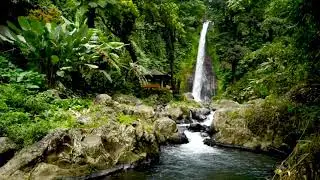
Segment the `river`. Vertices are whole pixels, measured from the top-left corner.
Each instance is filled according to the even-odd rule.
[[[162,179],[175,179],[180,180],[190,179],[205,180],[209,179],[218,180],[236,180],[265,179],[272,176],[272,173],[279,159],[262,154],[258,154],[250,152],[212,147],[203,144],[203,139],[199,132],[191,132],[185,129],[184,131],[189,140],[189,143],[180,145],[162,147],[159,162],[148,168],[131,170],[103,178],[104,179],[112,179],[123,180],[138,179],[136,180],[145,179],[155,180]]]

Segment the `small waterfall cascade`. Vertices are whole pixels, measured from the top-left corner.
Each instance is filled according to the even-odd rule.
[[[207,22],[204,22],[200,37],[198,49],[197,61],[196,66],[195,74],[193,84],[192,95],[193,93],[194,98],[196,101],[200,101],[202,100],[201,96],[202,86],[203,88],[204,73],[204,68],[205,54],[205,50],[206,36],[208,28],[210,22],[209,21],[205,21]]]
[[[190,142],[186,144],[182,144],[180,147],[180,151],[184,154],[186,155],[195,154],[203,154],[210,153],[208,154],[215,153],[219,153],[219,151],[218,150],[208,146],[203,143],[205,137],[202,137],[200,132],[192,132],[187,129],[190,124],[179,124],[178,126],[179,130],[183,131],[187,137],[189,141]],[[211,112],[207,117],[207,119],[201,123],[200,122],[201,125],[210,126],[213,120],[214,114],[216,112]],[[193,120],[194,123],[197,123],[197,121]]]

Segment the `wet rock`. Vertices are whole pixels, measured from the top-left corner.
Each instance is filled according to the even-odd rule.
[[[94,104],[107,105],[111,103],[112,103],[112,99],[109,95],[105,94],[101,94],[97,95],[95,99]]]
[[[209,137],[209,134],[205,132],[203,132],[199,134],[203,137]]]
[[[184,144],[189,142],[188,138],[187,137],[184,132],[180,132],[176,133],[170,137],[168,141],[170,142],[168,143],[175,144]]]
[[[165,117],[157,119],[154,123],[154,130],[157,137],[159,143],[161,144],[166,143],[166,142],[171,136],[175,135],[178,131],[175,121],[172,120],[172,119]]]
[[[210,113],[211,112],[210,109],[206,108],[193,108],[192,110],[191,108],[192,119],[194,119],[200,121],[204,121]]]
[[[9,138],[5,137],[0,137],[0,167],[5,164],[8,160],[12,158],[14,154],[16,149],[17,149],[17,145],[12,141]]]
[[[216,145],[214,144],[216,144],[214,140],[210,138],[207,138],[203,140],[203,143],[207,145],[212,147]]]
[[[188,128],[188,130],[195,132],[202,132],[206,130],[206,128],[202,125],[199,123],[192,123]]]
[[[193,122],[192,119],[185,117],[183,119],[178,121],[177,124],[189,124]]]
[[[30,179],[35,180],[44,180],[42,179],[50,180],[54,180],[58,178],[56,177],[62,176],[66,176],[69,174],[68,170],[64,170],[55,165],[44,163],[40,163],[33,171],[31,174]]]

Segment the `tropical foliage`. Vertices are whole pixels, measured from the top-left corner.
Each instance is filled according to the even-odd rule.
[[[276,171],[278,179],[313,179],[319,175],[319,163],[314,162],[319,155],[319,98],[320,70],[319,52],[320,42],[319,33],[320,23],[319,2],[315,0],[138,0],[11,0],[3,2],[5,8],[1,7],[0,28],[1,49],[0,60],[0,136],[5,135],[10,137],[21,144],[29,144],[43,137],[50,129],[60,127],[74,127],[76,124],[68,109],[81,109],[88,106],[88,101],[81,99],[68,99],[77,95],[90,95],[105,92],[112,94],[120,92],[133,94],[143,97],[151,95],[145,101],[149,104],[156,105],[167,103],[187,90],[194,70],[201,27],[204,19],[212,22],[207,35],[207,54],[213,59],[213,67],[217,82],[218,94],[215,98],[229,98],[241,103],[262,98],[264,102],[245,113],[250,129],[255,135],[263,136],[271,132],[288,144],[293,152]],[[174,96],[168,91],[143,91],[140,85],[146,81],[145,75],[154,69],[169,75]],[[118,113],[117,120],[122,123],[127,124],[137,119]],[[53,94],[48,93],[47,89],[58,89],[66,99],[55,98]]]

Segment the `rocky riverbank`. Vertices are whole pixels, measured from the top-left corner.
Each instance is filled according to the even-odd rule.
[[[216,109],[211,126],[211,132],[214,132],[210,139],[206,139],[204,143],[210,146],[218,146],[228,148],[232,148],[255,152],[273,153],[274,154],[286,155],[289,151],[287,145],[274,133],[272,129],[267,129],[270,127],[265,127],[267,133],[262,136],[258,134],[252,132],[252,125],[248,117],[248,113],[251,113],[252,109],[260,105],[264,100],[257,100],[249,102],[245,104],[240,104],[236,102],[229,100],[221,100],[211,104],[211,109]]]
[[[208,114],[207,110],[201,109],[199,104],[193,103],[173,103],[166,105],[153,107],[145,105],[142,101],[134,97],[123,95],[111,97],[106,94],[101,94],[96,97],[93,106],[80,112],[76,111],[72,111],[79,125],[79,128],[63,129],[54,129],[41,140],[16,152],[13,143],[12,147],[2,151],[0,155],[3,160],[3,165],[0,169],[0,175],[1,179],[50,179],[72,177],[85,177],[105,175],[119,170],[152,163],[153,161],[157,160],[161,145],[168,144],[176,144],[187,143],[188,139],[183,132],[179,132],[177,128],[177,123],[181,123],[189,121],[193,118],[201,120],[204,116]],[[3,157],[7,152],[15,155],[5,159]],[[11,142],[8,140],[0,141],[1,145]]]

